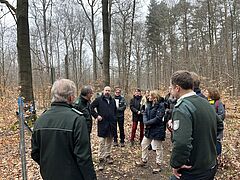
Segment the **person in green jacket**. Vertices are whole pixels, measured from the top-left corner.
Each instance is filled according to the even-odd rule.
[[[91,134],[92,128],[92,120],[90,104],[92,96],[93,96],[93,91],[92,87],[88,85],[89,86],[84,86],[81,90],[80,96],[77,99],[74,104],[74,108],[75,108],[81,112],[82,112],[84,116],[86,119],[89,135]]]
[[[170,164],[173,169],[173,176],[169,179],[174,180],[178,179],[191,180],[213,180],[217,169],[217,161],[216,163],[217,155],[216,151],[217,133],[223,130],[223,124],[221,119],[216,114],[211,106],[206,99],[197,96],[193,90],[193,80],[190,73],[187,71],[176,71],[171,78],[171,94],[178,100],[173,111],[173,145]]]
[[[31,155],[32,159],[40,165],[40,172],[43,179],[51,180],[96,180],[96,175],[93,164],[90,147],[89,136],[86,121],[82,113],[72,107],[72,103],[74,102],[76,89],[74,82],[67,79],[61,79],[54,82],[51,90],[52,98],[52,103],[50,109],[43,113],[37,120],[34,126],[32,137],[32,148]]]

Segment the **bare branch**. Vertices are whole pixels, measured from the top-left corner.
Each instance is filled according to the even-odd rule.
[[[11,5],[7,0],[0,0],[0,4],[1,3],[7,4],[5,5],[10,9],[15,13],[16,13],[16,8]]]

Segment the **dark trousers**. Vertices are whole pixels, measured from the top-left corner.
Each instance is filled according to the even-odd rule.
[[[133,121],[132,127],[132,131],[130,139],[130,141],[134,141],[137,128],[138,122],[139,121]],[[144,135],[144,126],[143,122],[140,122],[140,141],[141,143]]]
[[[117,123],[119,128],[120,134],[120,143],[124,143],[125,136],[124,129],[124,117],[117,117]],[[116,128],[116,130],[114,136],[114,142],[117,142],[118,137],[117,130]],[[117,126],[115,127],[117,128]]]
[[[195,175],[191,175],[190,173],[185,173],[183,172],[181,177],[180,180],[210,180],[214,180],[214,176],[215,176],[217,170],[217,166],[216,166],[213,168],[208,170],[203,173]],[[169,180],[178,180],[180,179],[177,179],[174,175],[172,176],[171,176]]]

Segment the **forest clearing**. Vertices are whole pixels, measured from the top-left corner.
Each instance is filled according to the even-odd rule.
[[[167,180],[172,172],[169,163],[171,145],[169,132],[167,132],[167,137],[163,144],[164,148],[164,161],[162,171],[156,174],[152,174],[152,168],[154,164],[155,151],[150,151],[150,158],[147,168],[137,167],[135,163],[141,158],[141,146],[137,143],[131,148],[129,141],[128,141],[131,129],[131,113],[128,106],[125,115],[125,123],[126,143],[126,147],[113,147],[112,150],[114,160],[114,164],[106,166],[106,169],[102,171],[98,171],[97,166],[98,139],[96,133],[96,123],[94,120],[93,132],[91,136],[92,149],[93,159],[98,179],[100,180],[111,179],[131,179],[135,180],[160,179]],[[1,161],[0,165],[1,171],[0,179],[21,179],[21,163],[19,151],[19,128],[13,130],[14,123],[18,120],[15,115],[17,108],[16,98],[14,93],[9,93],[10,96],[1,100],[0,134],[0,157]],[[224,99],[227,109],[227,116],[225,120],[225,126],[223,144],[222,160],[217,173],[216,178],[218,180],[238,180],[240,177],[240,142],[239,138],[240,132],[240,123],[239,119],[240,115],[240,107],[239,100]],[[28,179],[41,179],[38,165],[30,158],[31,146],[30,140],[32,135],[26,131],[25,135],[26,139],[26,148],[27,170]],[[140,137],[138,131],[136,141]],[[44,111],[39,109],[38,113]]]

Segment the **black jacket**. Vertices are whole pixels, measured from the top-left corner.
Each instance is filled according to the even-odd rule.
[[[51,108],[40,116],[36,122],[34,126],[32,137],[32,150],[31,155],[33,159],[40,165],[40,172],[43,179],[50,180],[69,180],[67,179],[76,180],[83,180],[96,179],[96,175],[93,164],[91,154],[90,148],[89,135],[87,129],[86,121],[84,117],[74,111],[71,106],[66,103],[52,103]]]
[[[116,110],[117,110],[115,101],[110,95],[109,102],[107,100],[104,95],[101,95],[101,96],[95,99],[91,104],[91,112],[92,116],[96,119],[99,114],[103,119],[102,120],[97,122],[98,132],[98,136],[101,137],[109,137],[114,135],[115,133],[116,128],[117,124],[116,117]]]
[[[143,108],[140,103],[142,98],[142,96],[134,96],[130,101],[130,108],[132,112],[132,120],[134,121],[138,121],[142,122],[143,120],[143,118],[142,113],[138,114],[137,113],[138,111],[142,111],[142,107]]]
[[[163,118],[165,111],[164,104],[163,100],[162,102],[159,102],[155,103],[152,107],[152,104],[148,104],[148,105],[144,113],[143,114],[143,122],[145,125],[145,137],[152,139],[159,140],[165,140],[165,122],[163,122]]]
[[[81,112],[82,112],[86,120],[87,124],[87,126],[89,134],[91,133],[92,129],[92,118],[91,113],[90,102],[82,96],[80,96],[77,100],[74,105],[74,109],[75,108]]]
[[[117,109],[116,117],[121,118],[119,117],[124,117],[124,112],[126,108],[126,102],[124,97],[122,96],[114,96],[115,101],[118,100],[119,100],[119,107]]]

